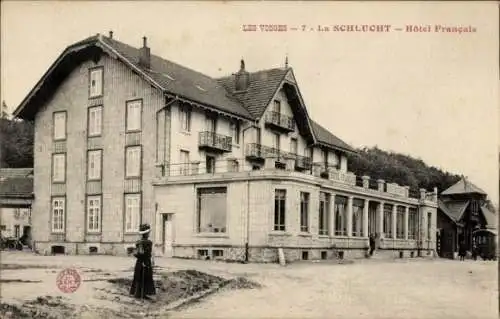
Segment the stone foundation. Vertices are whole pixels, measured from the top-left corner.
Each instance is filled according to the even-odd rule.
[[[51,255],[53,251],[54,247],[60,246],[64,248],[64,255],[89,255],[93,254],[106,255],[127,256],[128,254],[127,248],[135,248],[135,243],[83,243],[61,242],[35,242],[33,247],[33,251],[42,255]],[[57,252],[61,254],[61,251]]]
[[[135,243],[77,243],[59,242],[41,243],[39,242],[34,244],[34,251],[43,255],[52,255],[53,247],[57,246],[64,247],[64,254],[69,255],[92,255],[90,254],[125,256],[129,254],[128,249],[135,248]],[[367,248],[362,248],[342,247],[339,245],[332,248],[304,247],[283,248],[286,262],[292,262],[302,260],[345,259],[353,259],[366,258],[368,252]],[[245,247],[222,247],[206,245],[202,246],[177,246],[173,248],[173,257],[192,259],[219,260],[227,261],[244,262],[246,257],[246,251]],[[255,263],[278,263],[278,247],[249,247],[248,252],[248,261]],[[418,257],[418,250],[412,248],[408,249],[376,249],[374,253],[374,257],[383,259],[406,258]],[[155,247],[155,256],[162,256],[162,248],[160,244]],[[433,256],[431,250],[421,250],[421,257]]]

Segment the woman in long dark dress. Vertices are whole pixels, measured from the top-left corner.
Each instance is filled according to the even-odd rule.
[[[153,278],[152,261],[151,263],[152,251],[152,242],[148,239],[150,230],[150,226],[146,224],[140,225],[139,233],[142,237],[136,244],[136,252],[134,255],[136,259],[133,282],[130,290],[130,294],[137,298],[144,299],[151,299],[147,296],[156,294]]]
[[[464,261],[465,259],[467,248],[465,242],[461,242],[459,246],[459,253],[460,261]]]

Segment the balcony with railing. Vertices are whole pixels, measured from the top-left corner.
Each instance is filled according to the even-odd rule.
[[[255,170],[253,166],[240,162],[236,159],[227,159],[219,160],[215,165],[216,169],[205,167],[205,162],[195,161],[166,165],[162,169],[162,173],[158,172],[158,183],[200,182],[254,177],[261,178],[267,177],[287,179],[295,179],[305,182],[318,183],[326,187],[348,190],[373,198],[379,198],[383,200],[404,200],[416,204],[421,201],[437,203],[437,188],[430,192],[423,189],[412,189],[408,186],[402,186],[395,183],[389,183],[379,179],[372,179],[368,176],[357,176],[352,172],[345,171],[330,167],[325,170],[324,163],[322,167],[316,163],[312,163],[312,171],[300,170],[296,169],[297,162],[301,161],[305,164],[311,162],[309,158],[288,153],[258,144],[247,144],[247,156],[263,159],[264,165],[259,169]],[[327,175],[321,174],[328,171]]]
[[[293,117],[277,112],[271,111],[266,112],[265,121],[266,126],[272,129],[277,130],[283,132],[291,132],[295,130],[295,123]]]
[[[260,144],[256,143],[247,143],[246,146],[245,155],[247,159],[252,160],[259,160],[263,161],[267,158],[276,158],[277,160],[281,157],[287,154],[287,152]]]
[[[295,169],[304,171],[311,170],[312,166],[312,162],[310,157],[307,157],[294,154],[295,160]]]
[[[223,135],[208,131],[204,131],[199,133],[199,149],[202,149],[217,152],[231,152],[232,148],[232,137]]]

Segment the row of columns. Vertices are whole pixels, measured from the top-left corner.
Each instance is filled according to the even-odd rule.
[[[354,196],[348,196],[346,212],[347,213],[346,220],[346,237],[352,237],[353,215],[353,208]],[[362,237],[369,237],[369,208],[370,200],[364,199],[362,222]],[[378,223],[376,226],[376,231],[380,234],[384,232],[384,205],[387,204],[383,201],[377,201],[379,204],[377,212],[376,220]],[[331,199],[329,219],[329,224],[332,235],[335,231],[335,194],[331,194]],[[392,230],[392,238],[397,238],[397,209],[398,205],[392,204]],[[404,230],[404,239],[408,239],[409,223],[409,206],[403,205],[399,205],[405,207],[404,214],[404,220],[403,224]]]

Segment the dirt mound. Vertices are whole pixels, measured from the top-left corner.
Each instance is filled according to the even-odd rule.
[[[183,307],[198,301],[208,295],[217,291],[221,288],[234,289],[248,289],[261,287],[260,285],[243,277],[227,280],[223,278],[194,270],[184,270],[171,272],[155,274],[155,285],[158,293],[151,300],[141,301],[136,300],[128,293],[133,280],[128,278],[98,279],[102,281],[108,282],[110,287],[95,289],[105,292],[98,299],[108,300],[119,305],[120,312],[105,308],[90,305],[84,306],[79,306],[68,304],[66,298],[49,296],[39,297],[30,301],[25,301],[21,304],[12,304],[0,303],[0,318],[9,318],[58,319],[103,318],[164,318],[166,312],[179,307]]]
[[[53,319],[74,318],[75,311],[74,307],[65,303],[62,297],[56,297],[47,296],[43,297],[38,297],[34,300],[24,303],[22,306],[2,303],[0,303],[0,318],[18,318],[49,319]]]
[[[248,278],[242,277],[238,277],[236,278],[231,280],[228,285],[228,288],[233,289],[251,289],[260,288],[263,286],[258,283],[247,279]]]
[[[203,291],[223,285],[227,281],[223,278],[219,277],[194,270],[184,270],[173,272],[160,274],[160,279],[155,281],[155,285],[158,297],[156,301],[164,306],[181,299],[187,298]],[[129,296],[129,290],[132,283],[132,280],[128,278],[116,278],[107,280],[109,282],[115,284],[119,294]]]

